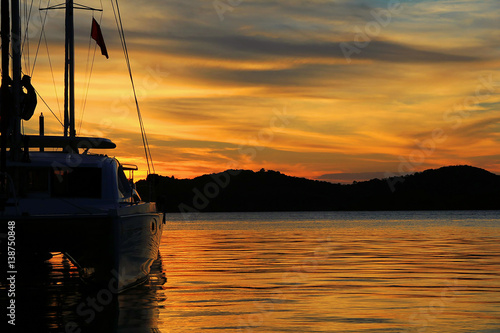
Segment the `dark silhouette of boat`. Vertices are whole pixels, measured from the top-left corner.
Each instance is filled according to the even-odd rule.
[[[67,1],[63,6],[66,11],[66,35],[65,108],[64,131],[63,136],[45,136],[41,119],[40,135],[23,135],[20,130],[21,119],[29,120],[33,114],[36,103],[36,96],[28,76],[21,77],[19,1],[2,0],[2,32],[13,30],[12,34],[2,33],[2,82],[1,91],[0,222],[4,232],[10,227],[15,233],[16,256],[11,269],[17,270],[15,259],[23,256],[44,257],[49,252],[64,252],[78,268],[82,279],[118,291],[137,285],[147,278],[152,264],[158,255],[164,221],[154,202],[145,202],[141,200],[132,181],[126,178],[125,171],[138,169],[134,166],[123,165],[115,158],[89,152],[98,149],[115,149],[115,144],[106,138],[77,137],[75,131],[74,98],[74,64],[73,1]],[[12,55],[12,71],[9,63]]]

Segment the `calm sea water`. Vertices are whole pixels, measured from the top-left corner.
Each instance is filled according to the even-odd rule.
[[[443,212],[356,212],[210,213],[190,216],[188,222],[179,214],[169,214],[161,249],[161,260],[157,261],[149,283],[114,297],[111,302],[95,292],[84,291],[78,282],[76,269],[61,255],[57,255],[46,265],[37,269],[30,283],[20,286],[29,297],[26,307],[30,309],[31,319],[24,324],[24,332],[324,332],[500,332],[500,211],[447,211]]]

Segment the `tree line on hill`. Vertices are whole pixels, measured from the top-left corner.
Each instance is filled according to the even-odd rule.
[[[180,212],[184,213],[207,212],[278,211],[325,211],[348,210],[453,210],[500,209],[500,176],[479,168],[468,166],[449,166],[436,169],[432,169],[405,176],[357,182],[350,184],[333,184],[328,182],[288,176],[276,171],[227,170],[220,173],[205,175],[191,179],[178,179],[151,174],[147,179],[137,182],[137,190],[144,200],[156,201],[159,209],[165,212]]]

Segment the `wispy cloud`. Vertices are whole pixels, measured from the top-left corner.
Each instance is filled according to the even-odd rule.
[[[221,171],[233,160],[243,168],[276,169],[296,175],[315,177],[328,174],[396,171],[401,156],[407,156],[415,147],[415,140],[425,140],[435,128],[444,128],[448,137],[420,167],[471,162],[500,171],[496,158],[500,99],[498,90],[473,108],[459,129],[454,130],[442,114],[475,92],[479,75],[490,74],[500,82],[499,65],[498,4],[496,0],[466,1],[458,0],[402,1],[399,13],[392,13],[387,22],[347,64],[340,43],[354,43],[369,22],[377,22],[374,14],[387,9],[390,2],[383,0],[288,0],[244,1],[220,18],[211,1],[148,1],[120,2],[143,114],[159,167],[158,173],[185,176]],[[111,59],[96,58],[82,132],[102,134],[113,138],[121,144],[115,154],[129,160],[140,160],[142,154],[133,104],[124,111],[123,105],[130,102],[129,85],[110,5],[104,3],[104,14],[101,23]],[[285,106],[295,120],[275,133],[253,159],[244,158],[238,148],[268,126],[274,109]],[[63,13],[53,13],[45,27],[50,51],[61,55],[52,58],[57,84],[62,85]],[[77,81],[80,87],[86,86],[85,71],[91,12],[77,14]],[[48,62],[40,52],[33,83],[58,114]],[[151,68],[161,68],[156,84],[151,85]],[[59,131],[57,121],[47,118],[48,131]],[[26,131],[35,133],[37,124],[26,123]],[[78,103],[85,94],[82,88],[77,91]],[[96,0],[90,6],[101,6]],[[49,112],[39,105],[47,117]]]

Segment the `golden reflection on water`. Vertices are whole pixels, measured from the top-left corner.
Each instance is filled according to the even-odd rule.
[[[500,332],[500,229],[464,226],[416,226],[409,228],[352,226],[348,228],[303,228],[243,230],[198,230],[194,227],[169,231],[162,248],[168,280],[164,291],[167,299],[166,310],[160,312],[160,328],[168,332],[202,331],[219,332],[280,332]]]

